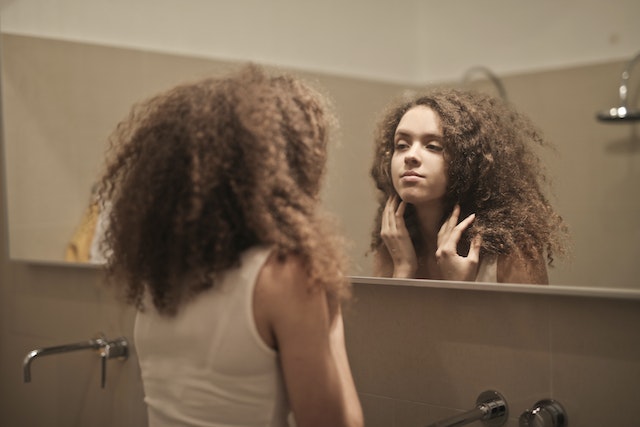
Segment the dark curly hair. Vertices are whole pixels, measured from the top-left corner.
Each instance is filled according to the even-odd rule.
[[[448,185],[445,197],[445,220],[455,204],[461,205],[461,218],[476,212],[476,219],[464,237],[466,244],[476,235],[482,235],[482,250],[486,253],[502,255],[517,253],[532,259],[546,252],[547,262],[551,265],[555,255],[565,255],[566,226],[549,202],[544,192],[549,183],[544,167],[536,153],[535,147],[552,147],[531,120],[505,101],[479,92],[458,90],[450,88],[437,88],[409,100],[402,100],[390,106],[379,121],[375,136],[375,152],[371,174],[379,191],[379,205],[372,234],[371,251],[386,250],[380,235],[382,213],[389,196],[395,194],[391,176],[390,165],[394,150],[394,134],[401,119],[408,110],[419,105],[431,108],[440,117],[444,142],[444,155],[448,165]],[[416,249],[421,246],[415,210],[409,205],[405,213],[405,221]]]
[[[104,245],[108,252],[106,268],[110,281],[125,288],[127,301],[142,310],[145,288],[149,290],[154,306],[162,313],[173,316],[184,301],[215,285],[216,273],[238,266],[241,252],[256,245],[270,245],[280,261],[291,255],[301,259],[313,288],[321,288],[337,300],[349,293],[341,238],[331,232],[330,221],[318,211],[320,185],[325,169],[329,133],[336,122],[325,97],[297,78],[285,74],[273,75],[257,65],[249,64],[232,74],[219,78],[208,78],[194,83],[180,85],[133,107],[128,117],[118,125],[110,139],[110,155],[100,187],[100,198],[109,213]]]

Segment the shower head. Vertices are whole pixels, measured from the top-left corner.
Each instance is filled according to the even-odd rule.
[[[634,58],[630,60],[622,74],[621,81],[619,88],[620,105],[598,113],[597,112],[596,117],[599,121],[610,122],[630,122],[640,120],[640,110],[629,108],[627,103],[628,93],[628,82],[631,70],[636,62],[640,61],[640,52]]]

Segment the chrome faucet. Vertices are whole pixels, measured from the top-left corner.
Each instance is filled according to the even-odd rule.
[[[566,427],[568,424],[567,415],[565,409],[558,401],[551,399],[544,399],[535,403],[533,408],[529,409],[522,413],[519,419],[519,427]]]
[[[477,421],[481,421],[485,427],[498,427],[502,426],[507,422],[508,416],[508,407],[506,401],[502,395],[496,391],[488,390],[481,393],[477,399],[475,408],[461,414],[431,424],[426,427],[457,427]]]
[[[111,341],[108,341],[103,334],[98,334],[97,338],[88,341],[37,349],[29,352],[25,357],[23,363],[23,378],[25,383],[31,382],[31,363],[36,358],[56,354],[72,352],[82,350],[97,350],[101,360],[101,387],[104,388],[106,383],[106,360],[116,358],[125,361],[128,357],[128,343],[125,337],[121,337]]]

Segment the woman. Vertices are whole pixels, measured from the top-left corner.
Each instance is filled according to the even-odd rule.
[[[113,283],[124,288],[128,302],[139,308],[135,323],[134,338],[140,366],[150,426],[285,426],[290,410],[298,426],[361,426],[362,414],[346,355],[340,303],[349,294],[340,239],[329,231],[318,209],[320,182],[324,172],[331,119],[322,96],[300,81],[287,75],[270,76],[258,66],[248,66],[233,75],[178,86],[135,107],[128,118],[119,125],[111,140],[113,152],[102,181],[100,200],[111,208],[104,242],[108,250],[107,270]]]
[[[549,284],[545,260],[551,265],[554,255],[564,253],[565,227],[561,218],[553,209],[543,191],[544,171],[534,151],[535,146],[548,146],[530,120],[514,110],[502,100],[478,93],[451,89],[437,89],[422,96],[391,106],[380,122],[375,138],[375,158],[371,173],[381,196],[370,248],[374,251],[374,273],[379,276],[467,281]]]

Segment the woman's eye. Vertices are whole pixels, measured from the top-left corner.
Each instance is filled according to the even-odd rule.
[[[396,150],[401,150],[405,149],[409,147],[409,144],[404,141],[401,140],[396,142],[395,147]]]
[[[443,147],[441,145],[434,143],[428,143],[425,147],[429,150],[439,152],[443,151]]]

